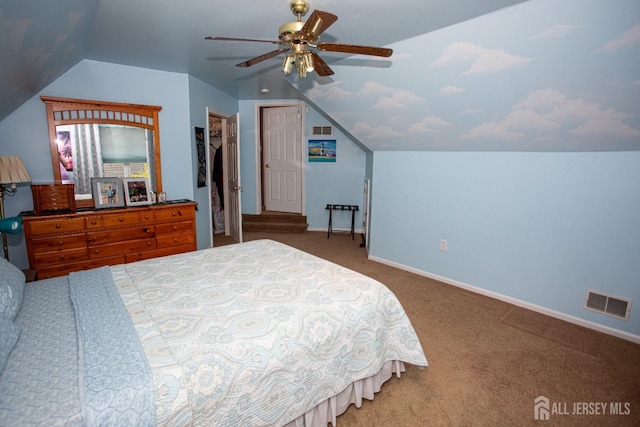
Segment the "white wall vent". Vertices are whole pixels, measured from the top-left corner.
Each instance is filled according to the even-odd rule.
[[[628,320],[630,313],[632,300],[628,299],[622,298],[596,291],[588,289],[585,300],[584,308],[618,318],[624,320]]]
[[[312,135],[315,136],[332,136],[333,134],[333,130],[332,126],[313,126],[312,129]]]

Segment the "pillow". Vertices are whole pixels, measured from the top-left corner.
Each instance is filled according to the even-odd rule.
[[[14,320],[22,304],[25,281],[25,276],[23,272],[4,258],[0,258],[0,314],[3,313]]]
[[[19,327],[7,316],[3,314],[0,314],[0,373],[2,372],[9,356],[17,341],[20,333]]]

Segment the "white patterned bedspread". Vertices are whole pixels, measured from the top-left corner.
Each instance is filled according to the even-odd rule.
[[[282,426],[341,390],[354,381],[374,375],[387,360],[398,360],[420,366],[427,366],[427,361],[413,327],[396,297],[384,285],[363,275],[277,242],[260,240],[111,267],[114,280],[141,337],[154,377],[158,423],[166,425]]]

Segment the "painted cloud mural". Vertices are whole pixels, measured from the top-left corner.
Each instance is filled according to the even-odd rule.
[[[624,0],[603,2],[598,0],[536,0],[514,6],[450,27],[392,45],[395,55],[389,60],[361,60],[359,68],[350,67],[349,59],[333,63],[336,80],[318,81],[304,94],[357,139],[372,150],[523,150],[532,151],[613,150],[640,150],[640,2]]]

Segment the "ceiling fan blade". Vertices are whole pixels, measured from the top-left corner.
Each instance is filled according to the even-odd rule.
[[[312,43],[330,26],[337,21],[338,17],[331,13],[318,10],[314,10],[312,14],[298,33],[299,39]]]
[[[220,41],[232,41],[253,42],[257,42],[275,44],[287,44],[280,41],[276,41],[256,39],[237,38],[227,37],[213,36],[209,36],[204,38],[207,40]]]
[[[313,57],[313,61],[314,69],[318,75],[324,77],[329,76],[334,74],[333,70],[328,66],[324,60],[314,51],[309,51]]]
[[[316,47],[321,50],[325,51],[346,53],[366,55],[385,57],[389,57],[393,54],[393,49],[378,47],[335,43],[319,42]]]
[[[276,50],[259,56],[235,65],[238,67],[248,67],[254,65],[263,61],[269,59],[289,50],[289,48],[281,48]]]

